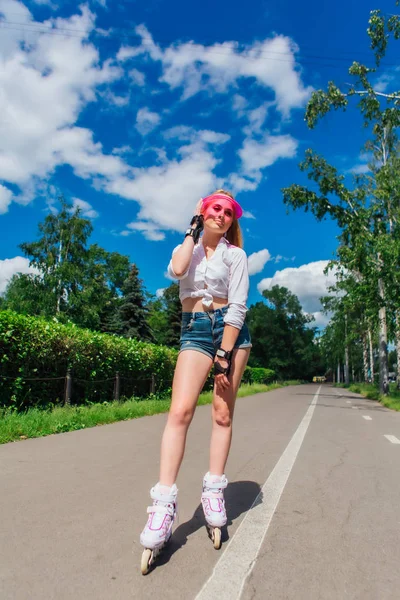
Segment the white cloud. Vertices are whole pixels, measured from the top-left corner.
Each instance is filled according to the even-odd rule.
[[[248,104],[248,103],[247,99],[243,96],[239,94],[235,94],[233,97],[232,102],[232,108],[234,112],[236,112],[239,117],[240,118],[244,116],[246,114],[245,109],[247,108]]]
[[[283,261],[287,262],[289,261],[293,261],[295,260],[295,256],[289,257],[285,257],[279,254],[273,258],[273,259],[276,264],[283,260]]]
[[[244,133],[249,137],[255,134],[261,133],[264,124],[267,117],[268,108],[272,103],[264,103],[258,107],[247,112],[245,117],[249,120],[249,124],[243,128]]]
[[[126,106],[129,104],[130,100],[130,95],[128,94],[124,96],[123,96],[116,94],[109,89],[103,94],[102,95],[105,101],[109,104],[118,107],[116,108],[121,108]]]
[[[35,4],[42,5],[46,5],[52,8],[56,8],[56,4],[51,1],[53,0],[33,0]]]
[[[100,215],[97,211],[93,209],[92,205],[88,202],[77,198],[73,198],[73,208],[80,208],[82,212],[82,216],[84,217],[91,218],[96,218]]]
[[[192,42],[171,45],[164,50],[156,44],[145,26],[141,25],[136,28],[136,32],[142,39],[141,47],[122,47],[118,54],[118,60],[124,61],[142,54],[149,55],[153,61],[161,61],[163,70],[160,81],[165,83],[172,89],[183,88],[183,100],[203,91],[214,93],[224,93],[242,78],[254,79],[261,86],[272,90],[278,110],[287,117],[291,109],[304,106],[313,88],[303,86],[297,67],[295,56],[298,48],[290,38],[282,35],[276,35],[263,41],[257,41],[241,50],[236,42],[232,41],[206,46]]]
[[[0,184],[0,214],[3,214],[7,212],[12,199],[12,192],[6,187]]]
[[[150,111],[145,107],[138,110],[136,121],[136,129],[142,134],[140,135],[145,135],[152,131],[159,124],[161,119],[159,114]]]
[[[127,224],[127,228],[133,231],[138,231],[142,232],[145,238],[154,241],[160,241],[165,239],[165,234],[161,231],[159,229],[156,224],[149,222],[140,221]]]
[[[239,173],[233,173],[229,176],[228,181],[229,186],[235,194],[243,191],[254,191],[258,186],[262,178],[262,171],[273,164],[280,159],[289,159],[295,157],[297,151],[298,143],[291,135],[269,135],[268,133],[259,141],[248,136],[244,141],[242,147],[238,152],[241,162]]]
[[[369,152],[364,152],[359,155],[357,163],[350,168],[344,172],[351,175],[358,175],[365,174],[370,172],[369,164],[373,161],[373,156]]]
[[[233,173],[229,175],[227,180],[229,189],[235,194],[245,191],[252,191],[256,190],[258,186],[260,181],[260,177],[257,178],[257,180],[248,178],[244,176],[238,175],[237,173]]]
[[[272,278],[266,278],[260,281],[257,288],[260,293],[265,289],[271,289],[275,284],[287,288],[298,297],[301,304],[305,312],[310,313],[316,313],[321,311],[321,305],[319,298],[328,294],[328,287],[336,284],[335,270],[330,270],[326,276],[323,272],[329,261],[323,260],[304,264],[297,268],[287,268],[276,272]]]
[[[230,135],[210,130],[197,130],[193,127],[181,125],[182,126],[175,126],[165,131],[163,135],[166,140],[176,140],[188,142],[195,144],[204,145],[209,144],[218,145],[223,144],[230,140]]]
[[[253,275],[262,271],[265,265],[271,258],[270,252],[266,248],[250,255],[248,258],[249,275]]]
[[[27,189],[33,195],[35,178],[46,178],[58,165],[71,164],[78,175],[85,176],[94,168],[100,175],[121,169],[116,157],[103,156],[101,144],[93,142],[93,132],[75,125],[82,108],[90,102],[95,101],[98,87],[115,80],[122,75],[122,70],[113,66],[109,60],[101,64],[98,51],[86,40],[94,26],[94,16],[84,4],[80,13],[67,19],[53,18],[43,24],[54,29],[72,29],[82,31],[82,36],[47,35],[34,31],[4,29],[0,38],[0,54],[2,58],[2,68],[0,72],[0,111],[2,115],[0,129],[0,179],[16,184],[23,190],[22,198],[16,194],[15,201],[26,201]],[[0,0],[0,9],[6,21],[16,19],[15,12],[19,14],[18,20],[28,24],[32,22],[32,15],[22,4],[13,0]]]
[[[0,294],[3,294],[5,291],[8,283],[12,276],[18,273],[35,273],[38,271],[29,265],[29,261],[27,258],[20,256],[16,256],[16,257],[9,259],[0,260]]]
[[[138,202],[141,206],[138,216],[141,231],[145,231],[143,223],[156,225],[158,229],[168,229],[181,232],[185,229],[199,199],[214,189],[218,188],[218,179],[213,171],[219,161],[207,146],[212,145],[215,152],[215,145],[222,144],[229,137],[215,132],[194,132],[190,128],[183,130],[189,140],[188,144],[184,145],[179,149],[177,158],[169,160],[160,154],[161,165],[138,169],[132,169],[131,176],[119,176],[109,180],[105,185],[107,191]]]
[[[130,70],[128,74],[131,79],[134,83],[140,87],[143,87],[145,84],[145,74],[142,72],[134,68]]]
[[[164,293],[166,289],[167,288],[160,288],[156,290],[156,297],[159,298],[163,297]]]
[[[326,327],[328,324],[331,318],[331,314],[325,314],[319,311],[313,313],[309,313],[314,317],[314,321],[311,324],[312,327],[317,327],[322,329]]]
[[[387,89],[391,83],[395,89],[398,89],[398,80],[400,69],[399,67],[393,67],[395,68],[389,69],[377,78],[373,86],[375,91],[383,93],[388,91]]]
[[[261,142],[251,139],[246,139],[242,148],[238,151],[242,162],[242,168],[245,174],[257,181],[261,178],[261,170],[271,165],[278,160],[282,158],[293,158],[296,154],[298,143],[291,135],[283,135],[273,136],[266,134]]]
[[[360,163],[349,169],[349,171],[348,172],[352,174],[365,174],[370,172],[370,168],[369,168],[368,164],[364,163]]]
[[[297,143],[291,136],[265,135],[260,141],[248,137],[240,150],[241,167],[228,177],[217,177],[214,171],[219,164],[218,149],[231,139],[228,134],[206,129],[198,130],[183,126],[165,132],[166,148],[152,148],[158,157],[154,165],[146,168],[131,167],[125,155],[131,150],[122,144],[107,155],[91,130],[76,124],[84,108],[100,98],[123,108],[130,97],[116,94],[111,85],[123,76],[123,69],[110,59],[103,61],[89,37],[95,26],[95,16],[86,5],[81,5],[78,13],[68,18],[52,18],[42,23],[58,35],[47,35],[28,29],[2,29],[0,39],[1,68],[0,73],[0,180],[19,186],[19,192],[13,194],[12,201],[28,203],[35,195],[40,181],[43,186],[60,165],[70,165],[76,176],[90,180],[96,188],[139,203],[140,208],[135,227],[126,227],[120,235],[127,235],[131,230],[140,231],[150,239],[162,239],[164,229],[183,231],[199,198],[226,181],[235,192],[256,190],[261,178],[261,171],[280,158],[294,156]],[[254,80],[274,96],[277,107],[285,117],[292,108],[303,105],[311,89],[303,87],[295,62],[296,48],[290,39],[282,36],[251,44],[243,50],[234,42],[205,46],[193,44],[175,44],[164,50],[154,44],[145,27],[136,30],[143,40],[137,48],[122,47],[116,56],[121,64],[133,57],[145,54],[162,65],[161,81],[165,89],[181,88],[186,98],[204,89],[208,93],[224,93],[236,87],[241,79]],[[262,132],[268,103],[250,108],[247,100],[237,93],[233,104],[236,111],[247,111],[248,135]],[[33,24],[33,18],[28,8],[16,0],[0,0],[0,10],[6,22],[17,19],[23,24]],[[162,116],[143,107],[138,113],[136,127],[144,135],[160,123]],[[145,86],[145,75],[132,67],[127,72],[131,80],[139,86]],[[0,210],[6,210],[11,198],[8,188],[1,186],[0,191]],[[81,31],[79,36],[63,35],[61,30]],[[283,61],[266,60],[264,53],[280,57]],[[175,153],[171,159],[170,144],[172,140]]]

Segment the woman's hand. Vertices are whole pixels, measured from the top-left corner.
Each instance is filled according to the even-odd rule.
[[[228,378],[225,374],[219,373],[215,375],[214,379],[217,390],[217,391],[221,393],[226,390],[230,387],[230,382]],[[218,362],[222,368],[226,368],[230,365],[229,364],[227,360],[216,357],[214,361],[214,362]]]
[[[196,215],[200,215],[201,213],[201,211],[203,200],[201,197],[196,206],[194,214]]]

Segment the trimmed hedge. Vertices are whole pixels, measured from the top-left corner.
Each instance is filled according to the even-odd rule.
[[[0,311],[0,407],[13,406],[19,410],[34,406],[43,407],[64,402],[65,374],[70,367],[72,378],[72,402],[77,404],[87,401],[104,401],[112,399],[116,371],[121,375],[121,396],[149,396],[152,375],[155,375],[157,393],[168,389],[171,385],[177,354],[176,350],[165,347],[83,329],[71,324],[60,324],[56,320],[49,322],[40,318],[27,316],[8,311]]]
[[[71,369],[72,385],[72,404],[83,404],[87,402],[107,402],[113,399],[116,372],[120,373],[120,397],[149,397],[153,378],[156,394],[168,391],[171,385],[178,352],[174,349],[107,334],[103,334],[80,328],[73,324],[65,324],[23,315],[9,311],[0,311],[0,407],[24,410],[33,407],[44,408],[64,403],[67,370]],[[270,383],[276,375],[272,369],[246,367],[242,383]],[[211,373],[203,389],[212,389],[213,377]]]
[[[272,381],[275,377],[275,371],[271,369],[265,368],[252,368],[247,366],[242,379],[244,383],[257,383],[266,384]]]

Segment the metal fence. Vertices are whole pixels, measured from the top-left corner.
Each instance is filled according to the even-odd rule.
[[[0,388],[1,396],[0,405],[6,406],[10,404],[5,397],[11,398],[12,394],[18,398],[17,403],[21,408],[34,406],[41,407],[51,404],[62,405],[81,404],[87,402],[120,401],[121,399],[135,397],[146,397],[157,394],[170,388],[173,380],[166,380],[153,374],[147,378],[128,377],[117,371],[113,377],[103,379],[83,378],[75,377],[71,369],[67,369],[65,376],[55,377],[9,377],[0,375]]]

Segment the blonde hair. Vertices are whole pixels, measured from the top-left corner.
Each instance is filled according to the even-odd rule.
[[[241,229],[238,220],[234,213],[234,218],[231,226],[227,232],[226,232],[225,236],[229,243],[240,248],[243,248],[243,238]],[[234,199],[235,199],[232,193],[223,189],[218,189],[212,193],[222,193]]]

